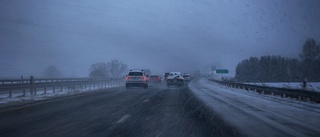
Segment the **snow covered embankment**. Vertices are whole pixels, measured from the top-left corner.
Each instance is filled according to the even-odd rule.
[[[302,89],[303,86],[301,85],[304,83],[300,82],[302,83],[296,82],[271,82],[269,83],[243,83],[245,84],[256,85],[260,86],[275,87],[281,88],[296,89]],[[306,90],[314,91],[319,92],[320,92],[320,82],[307,82],[306,86]]]
[[[297,101],[289,99],[276,97],[268,95],[263,95],[245,90],[226,87],[202,78],[197,80],[192,81],[189,85],[190,90],[211,109],[217,114],[221,116],[224,120],[239,130],[239,131],[247,136],[316,136],[320,136],[319,122],[320,124],[320,105]]]
[[[23,92],[21,91],[20,91],[13,93],[11,98],[9,97],[7,92],[0,94],[0,104],[4,104],[12,102],[17,102],[33,100],[45,100],[45,99],[63,95],[74,94],[78,94],[88,92],[93,92],[100,89],[111,88],[116,87],[123,86],[123,83],[121,82],[112,82],[104,86],[97,86],[97,87],[92,85],[88,86],[85,87],[87,88],[78,88],[75,90],[66,88],[65,86],[62,90],[63,91],[55,91],[55,93],[52,89],[50,90],[45,91],[40,89],[37,90],[37,94],[35,95],[30,95],[30,92],[26,92],[25,96],[23,96]]]

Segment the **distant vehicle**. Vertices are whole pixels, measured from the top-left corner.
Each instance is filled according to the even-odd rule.
[[[190,74],[185,73],[183,76],[183,77],[185,81],[186,82],[190,82],[191,78]]]
[[[167,78],[167,86],[169,87],[173,85],[178,86],[184,86],[184,79],[182,75],[181,76],[181,72],[170,72]]]
[[[148,81],[150,82],[157,83],[161,82],[161,77],[157,75],[151,75],[150,77],[149,75]]]
[[[126,79],[126,84],[125,84],[127,89],[131,87],[142,87],[146,89],[148,88],[148,81],[147,79],[148,75],[145,75],[144,70],[139,70],[135,69],[137,70],[130,70],[130,72],[126,76],[125,81]]]
[[[168,75],[169,77],[169,72],[166,72],[164,75],[164,79],[166,82]]]

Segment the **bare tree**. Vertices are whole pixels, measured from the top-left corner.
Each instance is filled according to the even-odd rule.
[[[301,59],[305,60],[307,59],[311,60],[315,60],[316,58],[320,56],[320,47],[319,43],[318,46],[316,42],[314,39],[308,39],[303,46],[302,52],[301,56],[300,54]]]
[[[105,78],[109,77],[108,72],[108,67],[106,63],[94,63],[96,64],[92,64],[90,68],[90,72],[89,77],[100,78]]]
[[[110,73],[111,77],[116,78],[117,78],[121,77],[121,74],[126,71],[127,71],[128,67],[126,63],[125,65],[122,61],[116,60],[111,60],[113,61],[108,62],[108,72]]]
[[[62,73],[59,69],[58,71],[58,68],[54,66],[50,66],[48,67],[44,70],[43,75],[45,78],[57,78],[62,77]]]

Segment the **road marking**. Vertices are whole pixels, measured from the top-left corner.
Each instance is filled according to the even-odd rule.
[[[162,134],[161,130],[160,133],[158,133],[156,137],[160,137]]]
[[[127,114],[128,115],[124,115],[121,119],[116,122],[118,124],[123,123],[131,116]]]
[[[143,102],[145,103],[149,101],[149,99],[145,99]]]

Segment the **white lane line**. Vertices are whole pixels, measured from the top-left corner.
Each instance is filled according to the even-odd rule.
[[[149,101],[149,99],[145,99],[143,102],[145,103]]]
[[[123,123],[131,116],[127,114],[125,115],[121,118],[121,119],[116,122],[118,124]]]

